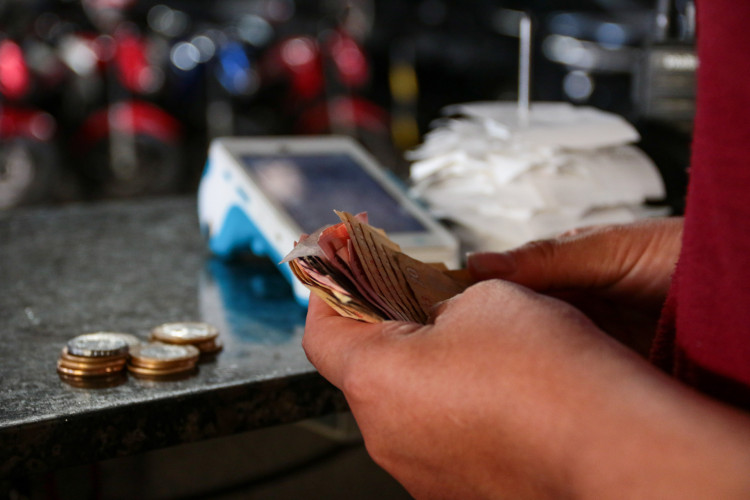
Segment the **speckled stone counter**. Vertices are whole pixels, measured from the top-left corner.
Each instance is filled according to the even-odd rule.
[[[272,264],[263,258],[228,264],[209,257],[199,231],[195,204],[192,197],[76,205],[57,208],[20,209],[0,213],[0,476],[6,478],[55,469],[322,415],[345,409],[344,397],[317,374],[306,359],[300,345],[305,311],[293,301],[289,287]],[[207,321],[220,328],[224,349],[213,359],[201,363],[196,374],[180,380],[156,381],[127,377],[119,385],[98,388],[76,387],[62,381],[56,373],[56,362],[67,339],[91,331],[124,331],[146,338],[152,326],[171,321]]]

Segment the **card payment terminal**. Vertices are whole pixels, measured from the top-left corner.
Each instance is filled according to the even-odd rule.
[[[439,224],[422,208],[406,196],[404,191],[364,149],[351,138],[333,136],[275,137],[236,137],[215,139],[210,146],[207,164],[198,190],[198,207],[200,224],[213,254],[226,258],[246,252],[267,257],[278,263],[290,251],[302,233],[311,233],[322,226],[339,222],[333,211],[340,210],[352,213],[367,212],[370,224],[383,229],[410,256],[426,262],[443,262],[451,269],[458,265],[458,243],[454,236]],[[296,301],[306,306],[310,292],[295,279],[286,263],[278,266],[292,287]]]

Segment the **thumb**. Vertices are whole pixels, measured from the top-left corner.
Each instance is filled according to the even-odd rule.
[[[603,258],[598,243],[590,240],[573,242],[553,239],[545,239],[531,242],[512,250],[500,253],[488,252],[471,253],[467,258],[467,267],[472,277],[478,281],[498,278],[514,282],[538,291],[563,289],[572,287],[583,288],[600,285],[609,280],[616,274],[609,259]]]
[[[509,280],[539,291],[560,290],[574,288],[603,288],[615,285],[623,285],[625,280],[640,281],[638,274],[647,274],[656,267],[674,265],[670,255],[676,255],[676,251],[664,252],[669,235],[679,231],[681,225],[680,221],[664,220],[656,222],[649,221],[632,224],[594,227],[564,234],[559,238],[535,241],[504,253],[485,252],[472,254],[467,257],[467,267],[473,278],[479,280],[498,278]],[[661,264],[662,259],[670,259]]]

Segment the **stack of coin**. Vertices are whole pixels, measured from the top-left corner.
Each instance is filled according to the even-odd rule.
[[[200,351],[192,345],[175,345],[158,342],[150,342],[135,346],[130,349],[130,355],[128,369],[134,375],[145,378],[154,378],[177,377],[190,374],[195,370],[196,364],[200,356]]]
[[[74,383],[94,378],[121,377],[127,360],[129,346],[122,334],[110,332],[98,332],[80,335],[70,340],[62,350],[57,366],[57,371],[63,380]]]
[[[157,341],[170,344],[185,345],[192,345],[198,348],[203,355],[211,355],[220,351],[224,347],[218,337],[219,331],[210,324],[198,322],[180,322],[178,323],[165,323],[154,328],[151,332],[151,340]]]

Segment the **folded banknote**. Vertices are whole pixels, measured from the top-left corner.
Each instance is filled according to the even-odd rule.
[[[398,245],[388,238],[383,230],[369,225],[366,214],[352,215],[346,212],[334,211],[342,221],[337,224],[323,227],[309,235],[302,235],[294,248],[281,262],[288,262],[296,278],[343,316],[371,323],[387,320],[400,320],[421,323],[427,323],[434,305],[463,291],[470,283],[464,271],[451,271],[442,263],[424,263],[403,253]]]

